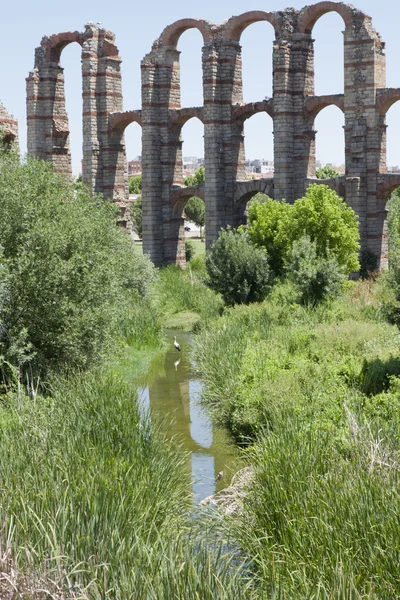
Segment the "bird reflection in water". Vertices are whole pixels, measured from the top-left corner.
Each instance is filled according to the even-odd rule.
[[[175,371],[177,371],[177,367],[178,367],[181,361],[181,358],[180,358],[174,362]]]

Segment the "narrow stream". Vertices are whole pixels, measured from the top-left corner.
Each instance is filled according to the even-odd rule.
[[[178,440],[189,454],[190,460],[188,466],[192,474],[193,499],[195,504],[228,485],[235,470],[235,459],[237,454],[227,432],[213,424],[205,409],[200,404],[202,382],[192,377],[189,353],[192,334],[169,330],[165,333],[168,341],[168,349],[165,356],[163,371],[153,377],[147,382],[147,386],[139,389],[139,400],[143,410],[156,417],[162,421],[164,429],[170,437]],[[174,334],[181,347],[181,352],[175,349],[173,344]]]

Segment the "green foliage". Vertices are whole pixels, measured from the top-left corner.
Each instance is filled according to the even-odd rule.
[[[292,206],[283,202],[279,203],[272,200],[262,203],[257,203],[249,206],[249,235],[254,243],[265,248],[268,254],[271,266],[276,275],[280,275],[285,271],[293,243],[304,235],[310,236],[311,241],[316,242],[317,256],[323,258],[330,256],[335,257],[339,265],[347,274],[359,268],[358,258],[359,242],[358,220],[353,210],[345,204],[337,194],[327,186],[314,184],[309,186],[304,197],[296,201]]]
[[[264,429],[273,426],[280,411],[294,408],[306,421],[310,418],[318,419],[340,443],[342,426],[346,421],[344,403],[358,411],[365,401],[365,393],[371,370],[375,375],[369,389],[386,390],[388,377],[396,372],[388,362],[395,353],[399,335],[394,327],[373,322],[376,313],[362,309],[361,301],[368,309],[373,301],[371,292],[362,297],[354,292],[360,288],[364,289],[363,282],[359,282],[338,300],[312,308],[295,304],[297,293],[291,283],[277,285],[262,305],[236,307],[227,311],[218,323],[211,323],[196,335],[194,359],[205,384],[204,398],[220,422],[228,426],[240,441],[254,439]],[[387,371],[371,368],[380,362],[387,365]],[[372,366],[367,372],[363,361]]]
[[[185,254],[186,262],[190,262],[194,256],[195,252],[194,246],[192,241],[188,239],[185,239]]]
[[[236,536],[242,546],[253,558],[254,569],[267,588],[275,587],[281,591],[281,598],[296,600],[307,598],[339,599],[396,598],[399,590],[398,561],[397,515],[400,509],[399,476],[397,468],[386,467],[382,473],[381,458],[387,449],[375,454],[369,452],[373,442],[366,431],[354,424],[347,431],[349,450],[345,457],[336,447],[329,432],[318,430],[300,423],[293,417],[283,422],[279,430],[263,438],[251,454],[254,471],[254,478],[244,504],[244,512],[232,526],[238,526]],[[351,430],[358,437],[352,439]]]
[[[0,404],[0,468],[2,485],[8,492],[0,495],[0,542],[24,573],[48,571],[59,580],[63,589],[86,590],[80,597],[120,599],[133,597],[154,600],[169,598],[233,599],[250,597],[249,586],[239,575],[240,562],[225,558],[221,541],[206,538],[207,521],[202,520],[198,527],[187,518],[191,502],[189,473],[186,468],[186,460],[176,443],[165,443],[156,424],[141,415],[133,388],[101,370],[53,384],[52,398],[22,399],[5,410]],[[36,592],[25,597],[38,597]]]
[[[290,206],[283,201],[278,202],[268,198],[262,202],[252,201],[249,206],[248,219],[249,224],[248,229],[249,235],[253,243],[263,248],[267,251],[270,266],[275,275],[283,274],[286,257],[289,250],[290,241],[285,236],[284,229],[284,224],[290,217]]]
[[[129,177],[129,194],[141,194],[142,190],[142,177],[143,176],[139,175],[137,176],[133,176]]]
[[[140,196],[131,203],[130,212],[134,227],[134,228],[140,239],[142,239],[142,197]]]
[[[30,359],[32,368],[37,374],[51,368],[86,367],[100,356],[120,316],[131,301],[132,293],[147,296],[155,276],[155,271],[148,260],[135,251],[133,243],[125,233],[115,226],[116,220],[115,206],[99,197],[92,197],[86,187],[77,190],[63,178],[53,173],[49,164],[36,160],[29,160],[21,166],[13,156],[5,156],[0,162],[0,243],[3,248],[2,264],[9,274],[7,286],[8,294],[2,304],[0,319],[2,326],[1,353],[5,359],[17,366]]]
[[[324,185],[313,184],[309,186],[304,197],[296,201],[293,206],[290,222],[287,222],[286,235],[294,241],[306,233],[317,246],[317,255],[322,257],[335,256],[340,266],[348,273],[358,270],[359,266],[358,258],[359,244],[358,218],[351,207],[348,207],[335,191]]]
[[[205,223],[205,206],[204,202],[199,198],[193,195],[187,202],[185,206],[185,214],[187,219],[195,223],[200,228],[204,227]]]
[[[240,304],[245,304],[262,300],[268,293],[270,286],[270,272],[266,255],[263,250],[254,246],[246,231],[235,231],[228,228],[222,231],[206,256],[206,266],[210,287],[222,295],[225,303],[229,305]]]
[[[155,286],[155,301],[158,313],[164,320],[178,313],[195,313],[199,315],[202,320],[206,321],[219,315],[222,309],[222,302],[220,297],[213,291],[204,285],[204,277],[201,269],[192,269],[190,264],[184,272],[178,267],[171,265],[160,270],[160,276],[159,280]]]
[[[189,176],[184,179],[184,184],[189,187],[190,186],[195,186],[204,185],[205,181],[205,168],[203,167],[199,167],[194,174]]]
[[[313,306],[326,299],[335,297],[339,295],[344,279],[343,271],[339,266],[335,256],[321,257],[317,257],[316,241],[312,242],[308,236],[304,236],[299,240],[294,242],[290,259],[288,263],[288,276],[292,279],[300,293],[301,303]]]
[[[330,166],[326,165],[326,166],[320,168],[316,170],[316,177],[320,179],[326,179],[335,178],[340,176],[340,174],[337,170]]]

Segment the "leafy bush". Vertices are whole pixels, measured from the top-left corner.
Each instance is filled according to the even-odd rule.
[[[302,303],[314,306],[323,300],[337,296],[340,292],[344,279],[343,271],[339,266],[337,261],[333,256],[325,258],[317,256],[316,241],[312,242],[308,236],[304,236],[299,240],[294,242],[288,267],[288,274],[295,284],[299,291]]]
[[[147,259],[135,251],[133,242],[126,233],[116,227],[116,213],[113,205],[99,197],[92,197],[85,186],[77,190],[62,177],[53,173],[49,164],[36,160],[29,160],[21,166],[13,156],[3,156],[0,162],[0,244],[3,248],[2,268],[8,270],[7,294],[2,302],[0,320],[2,325],[1,352],[6,360],[18,364],[30,358],[32,367],[37,374],[49,368],[86,367],[100,355],[115,325],[131,301],[131,292],[146,297],[155,278],[155,270]]]
[[[134,227],[134,228],[140,239],[142,238],[142,198],[140,195],[136,200],[131,203],[130,212]]]
[[[234,231],[228,228],[222,231],[206,256],[206,265],[210,287],[221,294],[227,305],[244,304],[261,300],[267,295],[270,285],[270,272],[266,255],[262,249],[256,248],[245,231]]]
[[[267,253],[270,266],[275,275],[279,275],[283,273],[286,258],[289,251],[290,241],[285,237],[283,224],[290,216],[291,207],[283,201],[279,202],[267,197],[262,202],[253,200],[249,205],[248,214],[248,220],[249,222],[248,231],[251,241],[256,245],[264,248]]]
[[[185,239],[185,254],[186,262],[190,262],[194,256],[195,252],[194,246],[192,241],[188,239]]]
[[[256,245],[264,247],[267,251],[271,267],[277,275],[281,275],[285,271],[293,243],[304,235],[308,235],[312,241],[316,243],[317,256],[325,258],[329,255],[336,258],[339,265],[346,274],[358,270],[359,266],[358,258],[359,242],[358,219],[352,208],[347,206],[338,194],[325,185],[314,184],[309,186],[304,197],[297,200],[292,206],[282,202],[270,201],[249,205],[249,234],[251,239]]]
[[[131,176],[129,179],[129,194],[141,194],[142,188],[142,176],[140,175],[138,176]]]
[[[326,179],[335,178],[340,176],[340,174],[337,170],[332,167],[328,165],[325,166],[317,169],[316,172],[316,177],[319,179]]]

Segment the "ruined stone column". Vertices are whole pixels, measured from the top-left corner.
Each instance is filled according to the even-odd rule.
[[[27,112],[28,134],[28,150],[29,154],[51,161],[55,171],[71,176],[72,174],[69,140],[69,132],[68,117],[66,112],[65,103],[64,77],[63,70],[58,61],[60,53],[65,44],[60,43],[59,36],[54,36],[50,38],[44,37],[40,47],[35,52],[35,66],[27,80]]]
[[[352,25],[347,26],[345,32],[345,94],[344,98],[345,112],[346,168],[346,202],[352,206],[360,218],[361,250],[369,250],[376,255],[379,269],[387,266],[387,252],[386,213],[384,204],[377,199],[377,174],[380,168],[381,158],[381,121],[376,109],[377,88],[385,87],[385,57],[383,53],[383,45],[379,36],[372,27],[370,18],[353,9]]]
[[[142,60],[142,171],[143,227],[143,250],[151,256],[152,261],[156,264],[185,261],[184,250],[184,237],[177,232],[171,219],[170,196],[175,174],[179,177],[178,183],[182,183],[182,168],[179,173],[176,157],[179,150],[179,140],[171,138],[169,130],[169,111],[180,107],[179,58],[179,54],[175,47],[158,47],[156,43],[152,51]]]
[[[243,144],[244,140],[242,128],[232,122],[232,112],[234,107],[243,102],[242,92],[241,49],[239,42],[228,40],[224,41],[220,40],[207,42],[203,49],[204,128],[205,136],[205,161],[206,179],[205,184],[207,248],[215,241],[221,228],[230,225],[234,226],[234,202],[233,198],[235,183],[238,178],[244,177],[244,155]]]
[[[294,33],[291,45],[292,51],[291,66],[293,81],[293,92],[292,101],[294,128],[293,144],[294,143],[293,201],[304,196],[306,189],[306,180],[310,177],[315,177],[315,144],[314,115],[306,116],[304,109],[305,98],[314,96],[314,50],[313,41],[310,34]]]

